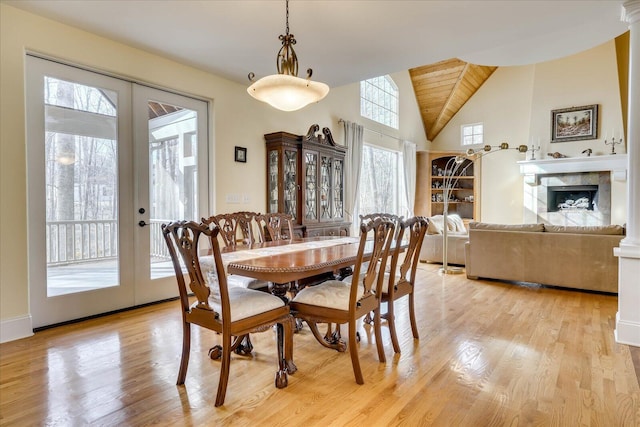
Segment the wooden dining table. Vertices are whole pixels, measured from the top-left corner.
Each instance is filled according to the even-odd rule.
[[[271,293],[286,300],[286,293],[289,289],[290,284],[303,280],[321,276],[327,273],[336,273],[354,265],[357,258],[359,243],[359,238],[349,237],[313,237],[274,242],[269,242],[243,246],[239,246],[231,253],[246,255],[238,257],[227,252],[222,254],[223,262],[226,266],[228,274],[236,274],[270,282]]]

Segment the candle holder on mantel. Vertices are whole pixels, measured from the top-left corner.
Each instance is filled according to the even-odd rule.
[[[607,145],[611,145],[611,150],[610,154],[613,155],[615,155],[616,154],[615,149],[615,145],[620,144],[622,144],[623,141],[622,138],[620,138],[616,141],[615,137],[612,137],[609,143],[606,138],[604,142],[606,146]]]
[[[535,152],[538,151],[540,151],[540,146],[539,144],[537,148],[534,148],[536,147],[532,144],[530,149],[528,150],[531,151],[531,156],[530,160],[536,160],[535,156]]]

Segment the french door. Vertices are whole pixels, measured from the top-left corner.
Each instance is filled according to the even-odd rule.
[[[30,310],[35,328],[172,297],[177,294],[173,272],[160,231],[160,223],[176,219],[198,219],[208,205],[207,170],[207,104],[201,101],[39,58],[27,56],[27,117]]]

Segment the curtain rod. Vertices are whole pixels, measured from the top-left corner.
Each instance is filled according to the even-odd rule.
[[[363,126],[364,130],[378,134],[381,136],[385,136],[390,138],[395,139],[399,141],[402,141],[402,138],[384,133],[379,131],[367,128]],[[338,121],[338,123],[343,123],[346,121],[345,120],[340,118]]]

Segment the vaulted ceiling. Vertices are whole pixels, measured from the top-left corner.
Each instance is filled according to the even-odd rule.
[[[313,68],[314,79],[325,82],[332,87],[354,83],[365,79],[409,69],[428,139],[433,140],[452,117],[477,90],[496,68],[474,65],[485,64],[500,66],[533,64],[574,54],[610,40],[627,31],[627,24],[620,20],[622,0],[465,0],[395,1],[329,0],[300,1],[290,3],[291,32],[296,35],[296,48],[302,69]],[[251,71],[261,77],[275,72],[275,57],[280,45],[277,38],[284,30],[285,1],[243,0],[192,1],[34,0],[0,0],[4,4],[14,6],[210,72],[248,86],[247,74]],[[155,28],[168,29],[164,37],[158,37]]]
[[[460,109],[476,92],[498,67],[474,65],[455,58],[415,68],[409,70],[413,87],[419,107],[427,139],[432,141]]]

